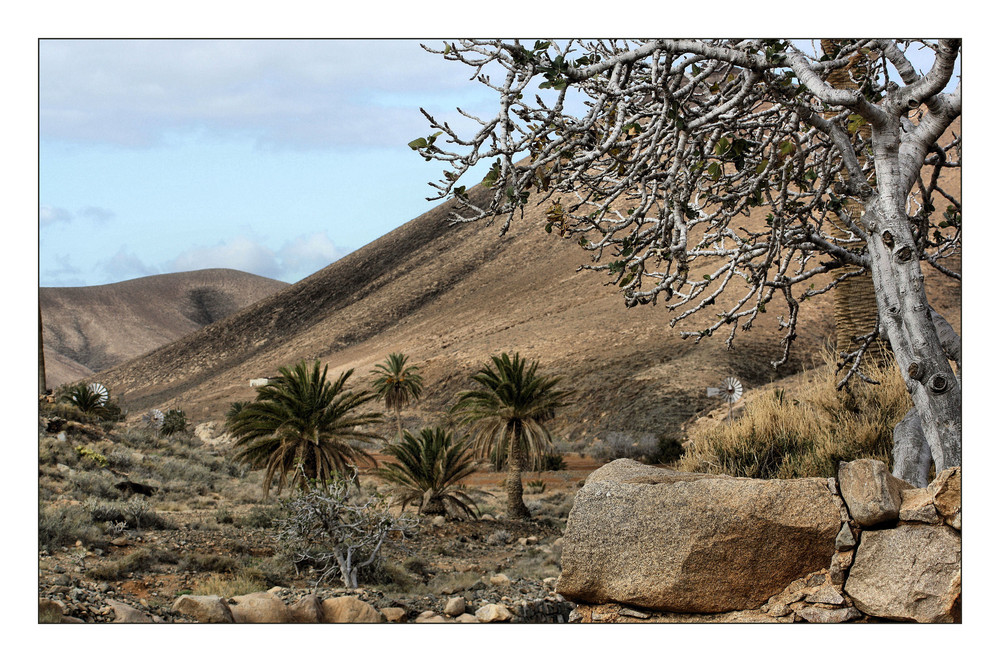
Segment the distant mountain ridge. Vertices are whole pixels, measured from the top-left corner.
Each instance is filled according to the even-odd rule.
[[[150,276],[106,285],[83,287],[43,287],[39,289],[39,301],[42,312],[47,384],[50,388],[80,379],[146,353],[221,319],[254,302],[288,286],[283,282],[231,269],[206,269],[187,272]]]

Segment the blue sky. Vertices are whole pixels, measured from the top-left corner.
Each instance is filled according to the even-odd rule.
[[[469,82],[470,70],[421,49],[418,40],[42,40],[39,45],[39,277],[41,286],[95,285],[159,273],[214,267],[234,268],[293,283],[435,206],[428,182],[441,177],[441,164],[425,162],[405,144],[430,131],[419,107],[461,125],[455,106],[477,113],[490,112],[490,91]]]

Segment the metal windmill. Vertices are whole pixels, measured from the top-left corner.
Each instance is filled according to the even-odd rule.
[[[161,429],[164,421],[164,416],[163,412],[157,409],[153,409],[142,416],[143,423],[149,427],[157,431]]]
[[[728,404],[729,409],[728,416],[731,421],[733,404],[737,402],[742,396],[743,392],[743,386],[739,380],[733,376],[725,378],[720,388],[710,387],[707,390],[707,395],[711,397],[720,397],[725,400]]]
[[[89,384],[88,389],[89,391],[97,396],[98,401],[98,405],[103,406],[108,402],[108,391],[106,387],[97,382]]]

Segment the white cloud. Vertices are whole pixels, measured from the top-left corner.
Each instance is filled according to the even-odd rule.
[[[41,205],[39,209],[39,228],[49,227],[57,223],[71,223],[80,218],[98,223],[105,223],[115,218],[115,213],[108,209],[95,206],[90,206],[80,209],[74,213],[60,207]]]
[[[273,251],[261,244],[245,236],[239,236],[208,247],[195,247],[181,254],[167,265],[164,271],[175,272],[214,268],[225,268],[234,269],[272,278],[280,278],[282,269]]]
[[[110,282],[117,282],[152,275],[159,272],[149,267],[133,252],[123,245],[112,257],[99,263],[98,267],[106,274]]]
[[[39,281],[43,286],[64,287],[72,287],[83,286],[87,284],[83,277],[82,271],[71,263],[71,258],[69,255],[61,254],[55,256],[52,262],[58,266],[52,268],[40,269],[39,277]]]
[[[115,218],[115,213],[108,209],[95,206],[88,206],[78,211],[78,215],[94,222],[103,224]]]
[[[262,243],[247,236],[239,236],[208,247],[196,247],[184,252],[164,266],[163,272],[174,272],[213,268],[229,268],[289,282],[294,282],[314,273],[347,254],[348,250],[335,245],[324,230],[299,236],[287,242],[279,250],[273,250]]]
[[[285,244],[278,252],[278,257],[281,262],[285,279],[294,282],[303,278],[325,267],[347,254],[348,250],[335,245],[326,232],[322,231],[300,236]]]
[[[416,40],[42,40],[39,49],[40,132],[43,139],[96,142],[138,147],[159,144],[169,134],[204,130],[213,135],[253,137],[265,146],[322,147],[353,145],[404,145],[427,127],[414,99],[430,101],[441,94],[458,93],[467,99],[470,86],[468,68],[423,51]]]
[[[43,205],[39,207],[39,224],[40,228],[45,228],[53,225],[57,223],[68,223],[72,221],[73,215],[67,210],[62,208]]]

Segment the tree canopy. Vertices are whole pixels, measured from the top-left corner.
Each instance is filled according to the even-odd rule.
[[[618,286],[627,306],[662,302],[671,312],[670,325],[714,304],[727,288],[742,287],[737,302],[718,311],[712,324],[686,333],[700,339],[728,329],[727,343],[775,306],[784,307],[777,323],[785,330],[776,366],[789,359],[801,301],[831,291],[849,277],[864,276],[873,280],[879,313],[874,326],[843,359],[847,375],[862,374],[861,358],[878,337],[887,339],[908,384],[939,470],[960,463],[960,386],[941,347],[924,293],[921,263],[960,280],[945,261],[961,247],[961,201],[940,185],[942,171],[961,166],[961,137],[950,129],[961,112],[961,89],[946,91],[955,73],[961,40],[854,39],[831,42],[818,54],[798,42],[773,39],[657,39],[645,41],[537,41],[463,40],[425,49],[473,68],[475,79],[497,92],[499,109],[494,117],[467,116],[479,127],[468,137],[423,110],[434,132],[409,144],[423,156],[448,166],[431,199],[453,197],[463,203],[456,222],[500,218],[503,233],[530,201],[547,209],[547,230],[577,242],[594,257],[584,268],[602,271]],[[487,204],[474,204],[461,177],[482,160],[492,165],[483,182],[492,192]],[[933,64],[922,74],[909,58],[916,48],[933,54]],[[756,206],[767,208],[766,228],[751,228],[745,220]],[[846,69],[849,86],[833,86],[830,75]],[[851,200],[864,211],[859,219],[846,212]]]

